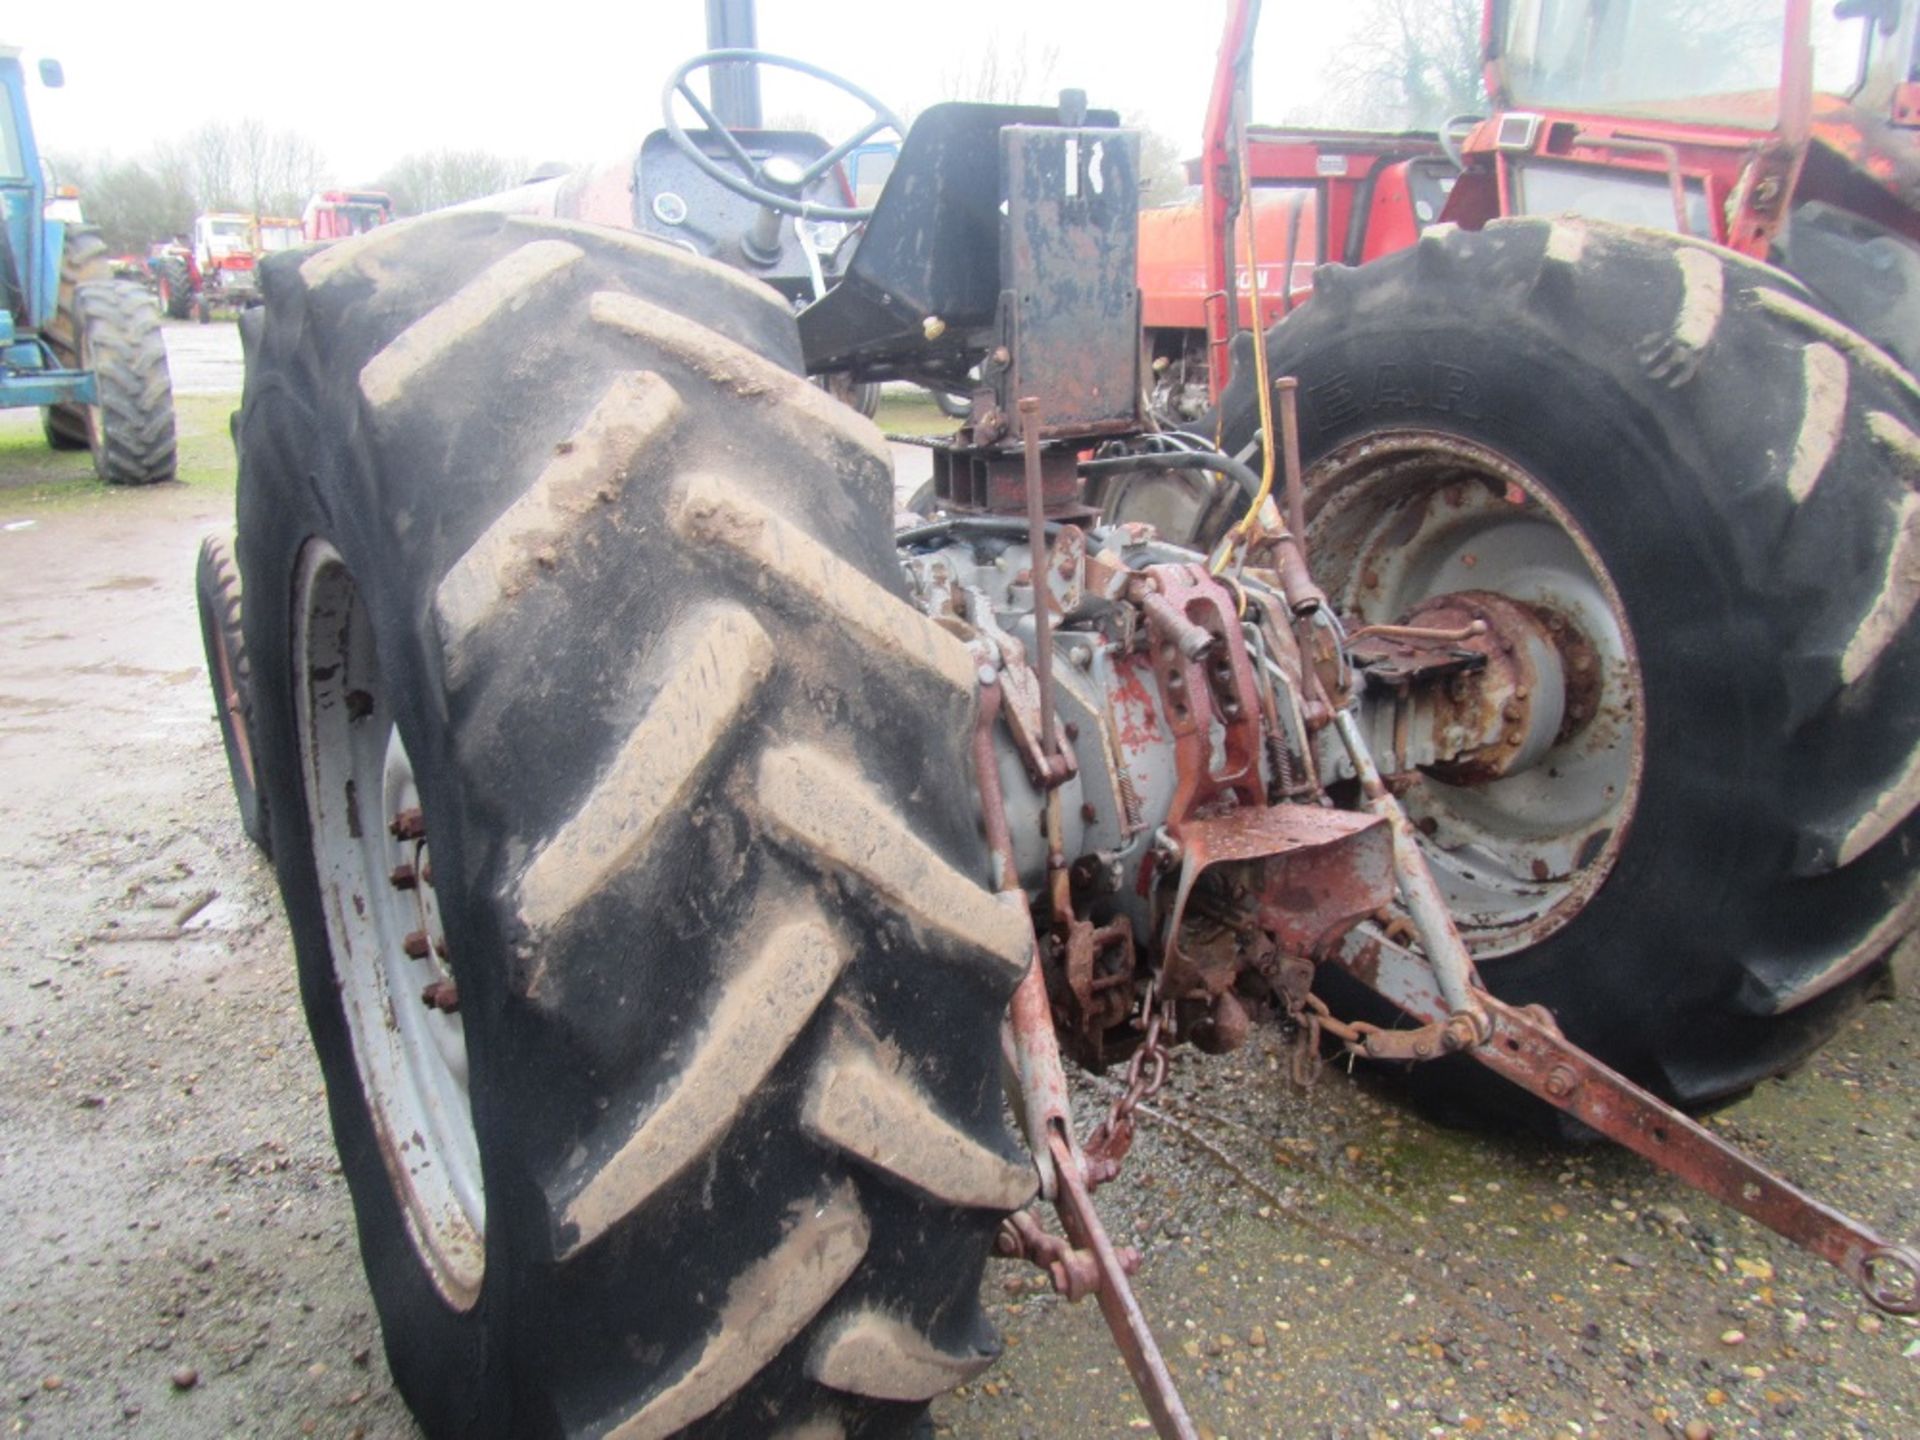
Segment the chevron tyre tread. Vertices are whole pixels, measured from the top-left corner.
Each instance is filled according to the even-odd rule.
[[[263,780],[309,1016],[394,1375],[431,1436],[907,1435],[932,1394],[976,1374],[997,1352],[976,1294],[999,1219],[1033,1192],[1033,1169],[1002,1121],[997,1026],[1018,975],[1008,909],[990,896],[966,753],[973,699],[965,649],[904,602],[890,540],[890,472],[876,431],[801,378],[792,319],[770,291],[635,236],[522,217],[459,213],[402,223],[329,249],[269,258],[240,421],[239,538]],[[290,606],[302,548],[317,536],[337,550],[360,592],[419,789],[466,1039],[486,1201],[485,1281],[468,1311],[443,1302],[413,1249],[380,1157],[338,997],[302,792]],[[912,842],[876,856],[874,833]]]
[[[1711,245],[1665,234],[1565,218],[1498,222],[1477,233],[1438,228],[1410,250],[1354,270],[1324,266],[1312,302],[1268,334],[1271,374],[1298,376],[1304,461],[1359,452],[1368,436],[1409,428],[1454,434],[1509,456],[1548,486],[1586,532],[1617,587],[1638,648],[1646,699],[1643,784],[1614,868],[1584,909],[1542,942],[1484,965],[1487,983],[1508,998],[1548,1005],[1574,1039],[1642,1082],[1688,1104],[1707,1104],[1795,1064],[1886,976],[1890,958],[1920,923],[1920,736],[1913,727],[1920,693],[1920,385],[1892,359],[1818,308],[1792,277]],[[1252,365],[1241,365],[1221,408],[1230,450],[1253,438]],[[1440,1067],[1429,1067],[1441,1092],[1457,1093]]]
[[[88,431],[96,473],[109,484],[142,485],[175,479],[176,435],[170,374],[164,342],[151,303],[143,290],[128,282],[111,280],[87,282],[76,289],[75,307],[80,363],[94,372],[97,397]]]
[[[55,312],[41,333],[56,361],[69,369],[78,365],[78,337],[75,311],[77,286],[112,278],[110,251],[98,231],[86,226],[69,227],[66,232]],[[43,429],[49,445],[55,449],[76,450],[89,448],[89,430],[85,406],[68,404],[42,408]]]

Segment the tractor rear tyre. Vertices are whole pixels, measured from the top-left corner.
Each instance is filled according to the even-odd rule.
[[[1002,1119],[997,1027],[1032,944],[1025,910],[991,896],[965,747],[974,702],[969,654],[902,599],[892,546],[889,453],[874,428],[800,377],[796,327],[778,296],[734,272],[629,234],[497,213],[429,216],[312,253],[272,256],[239,426],[239,532],[259,760],[308,1015],[393,1375],[430,1436],[906,1435],[931,1396],[978,1373],[996,1353],[976,1295],[996,1227],[1036,1184]]]
[[[65,368],[78,368],[77,292],[79,285],[112,279],[110,251],[98,231],[90,227],[67,227],[55,311],[41,333],[55,360]],[[43,431],[50,447],[59,450],[89,449],[89,429],[86,406],[65,404],[42,408]]]
[[[186,261],[179,256],[165,255],[154,261],[153,270],[156,286],[156,301],[159,312],[169,318],[186,320],[192,311],[194,296],[190,270]]]
[[[1520,220],[1472,233],[1437,228],[1410,250],[1356,270],[1322,267],[1311,303],[1268,335],[1271,376],[1297,376],[1315,572],[1350,624],[1395,622],[1435,594],[1492,590],[1526,605],[1559,647],[1570,681],[1563,727],[1533,768],[1493,781],[1423,772],[1405,799],[1488,985],[1509,1001],[1546,1004],[1574,1041],[1665,1096],[1695,1107],[1736,1093],[1805,1057],[1883,977],[1920,916],[1920,744],[1913,725],[1920,699],[1920,386],[1881,351],[1819,310],[1791,277],[1710,245],[1592,222]],[[1416,1071],[1443,1095],[1504,1109],[1513,1092],[1464,1061]],[[1257,433],[1249,362],[1222,403],[1224,447],[1237,454]]]
[[[245,834],[266,853],[272,853],[264,805],[255,770],[252,715],[252,682],[242,629],[242,587],[229,538],[210,536],[203,542],[196,567],[196,593],[202,637],[223,745]]]
[[[167,354],[154,310],[141,287],[125,281],[99,281],[78,287],[75,302],[79,365],[94,372],[97,402],[84,410],[95,469],[101,479],[116,485],[144,485],[176,478],[176,431]]]

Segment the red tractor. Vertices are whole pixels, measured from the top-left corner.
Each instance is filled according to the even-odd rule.
[[[302,241],[299,221],[233,212],[212,212],[196,217],[190,243],[155,246],[147,262],[155,283],[156,302],[161,311],[172,318],[193,317],[208,324],[215,309],[242,310],[261,303],[256,269],[263,256],[296,247]]]
[[[1205,154],[1202,318],[1214,322],[1210,410],[1184,429],[1151,418],[1139,328],[1138,137],[1071,90],[1055,106],[935,105],[919,115],[876,202],[858,205],[839,162],[898,121],[868,94],[803,62],[729,46],[681,66],[663,95],[663,124],[631,160],[265,262],[265,307],[246,316],[236,550],[210,541],[200,578],[210,662],[248,825],[270,845],[393,1376],[433,1436],[910,1435],[931,1397],[983,1371],[996,1351],[978,1299],[988,1253],[1035,1263],[1066,1296],[1095,1296],[1160,1433],[1195,1435],[1096,1206],[1176,1045],[1230,1051],[1261,1021],[1285,1027],[1308,1074],[1327,1051],[1408,1069],[1437,1104],[1609,1136],[1836,1265],[1881,1309],[1920,1313],[1920,1257],[1811,1198],[1685,1114],[1793,1063],[1879,984],[1920,917],[1920,758],[1912,728],[1920,666],[1920,386],[1800,280],[1700,235],[1484,211],[1356,268],[1324,266],[1293,316],[1292,260],[1266,255],[1255,196],[1315,144],[1316,204],[1278,211],[1282,240],[1368,247],[1374,210],[1432,202],[1413,166],[1487,167],[1486,184],[1431,171],[1441,211],[1540,189],[1491,121],[1453,161],[1436,139],[1277,142],[1244,122],[1250,6],[1234,8]],[[890,452],[876,429],[809,381],[824,376],[968,394],[960,430],[933,445],[931,489],[898,524]],[[873,107],[845,141],[761,128],[740,92],[762,64],[819,75]],[[1685,159],[1642,174],[1641,126],[1542,117],[1529,142],[1608,159],[1582,182],[1688,187]],[[1807,193],[1766,128],[1747,132],[1728,223]],[[1076,1125],[1062,1055],[1129,1076],[1102,1124]],[[1877,6],[1874,44],[1912,38],[1912,18]]]
[[[1655,228],[1715,243],[1787,271],[1829,312],[1911,369],[1920,355],[1920,74],[1914,7],[1888,0],[1783,0],[1674,14],[1659,6],[1488,0],[1482,34],[1489,117],[1459,116],[1436,134],[1246,128],[1264,330],[1312,293],[1314,270],[1325,261],[1353,267],[1405,249],[1436,223],[1476,230],[1499,218],[1563,215]],[[1155,367],[1159,409],[1176,422],[1196,418],[1220,392],[1228,333],[1252,319],[1244,229],[1228,223],[1239,207],[1231,143],[1234,104],[1245,97],[1253,5],[1236,5],[1210,105],[1199,197],[1142,215],[1142,312]],[[1234,232],[1233,260],[1208,238]]]
[[[382,191],[333,189],[318,192],[306,203],[301,222],[305,241],[309,243],[348,238],[391,223],[394,217],[391,197]]]

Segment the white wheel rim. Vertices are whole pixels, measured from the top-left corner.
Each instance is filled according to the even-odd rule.
[[[485,1198],[469,1089],[467,1048],[462,1017],[422,1002],[423,989],[452,978],[443,955],[444,933],[430,882],[430,832],[420,841],[396,837],[390,827],[395,816],[421,807],[413,771],[382,682],[369,617],[338,551],[316,539],[302,551],[296,589],[297,729],[314,856],[340,998],[362,1087],[389,1177],[412,1242],[440,1294],[455,1308],[468,1309],[477,1297],[484,1271]],[[410,957],[405,940],[415,932],[427,936],[428,954]],[[412,867],[417,883],[410,889],[396,887],[393,875],[402,866]]]

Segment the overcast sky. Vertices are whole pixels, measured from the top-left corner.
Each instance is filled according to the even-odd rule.
[[[210,9],[133,0],[43,0],[10,9],[4,42],[22,47],[29,71],[42,56],[58,57],[66,67],[66,88],[48,92],[30,78],[31,102],[44,149],[129,156],[210,120],[253,116],[307,133],[326,154],[336,183],[363,183],[408,151],[458,146],[572,164],[612,158],[632,148],[658,121],[660,88],[676,63],[705,48],[703,0],[650,0],[443,5],[407,0],[276,0]],[[938,101],[955,76],[976,73],[990,44],[997,44],[1003,64],[1024,49],[1034,70],[1050,47],[1058,51],[1052,85],[1084,87],[1094,105],[1134,112],[1190,155],[1196,148],[1227,0],[1146,4],[1130,0],[969,0],[939,6],[902,0],[759,0],[759,44],[836,69],[899,109]],[[1316,74],[1352,9],[1298,0],[1267,0],[1255,116],[1273,120],[1311,95]],[[848,119],[803,78],[768,75],[766,115],[807,114],[827,128]]]

